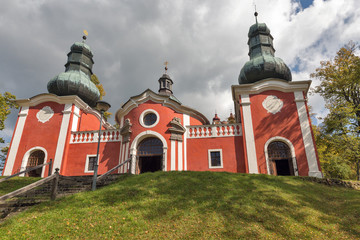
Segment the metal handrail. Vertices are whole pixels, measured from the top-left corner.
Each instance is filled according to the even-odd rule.
[[[10,176],[8,176],[4,178],[0,179],[0,183],[12,178],[19,175],[24,173],[29,172],[42,167],[48,165],[50,165],[49,170],[49,175],[48,173],[49,177],[51,174],[52,158],[51,161],[47,163],[42,164],[28,169],[22,171],[14,174]]]
[[[124,161],[125,162],[119,164],[105,173],[105,174],[100,175],[102,176],[97,177],[97,181],[98,181],[105,177],[115,170],[122,166],[126,163],[132,160],[131,159],[131,158],[128,159]]]
[[[7,194],[0,197],[0,202],[3,202],[8,199],[14,197],[31,190],[39,186],[44,184],[44,183],[48,182],[53,179],[57,177],[58,174],[54,174],[52,175],[51,175],[38,181],[28,185],[24,187]]]

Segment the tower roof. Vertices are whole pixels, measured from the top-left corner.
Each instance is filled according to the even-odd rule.
[[[84,42],[76,42],[72,45],[68,54],[68,60],[65,66],[65,72],[61,73],[53,78],[48,82],[47,88],[49,93],[55,94],[59,96],[74,95],[78,96],[89,105],[93,107],[100,98],[100,93],[95,84],[90,80],[92,73],[92,67],[94,63],[93,59],[93,54],[89,46],[85,42],[86,37],[84,37]]]
[[[275,78],[282,79],[288,81],[292,81],[291,71],[281,58],[275,57],[275,50],[273,46],[273,38],[271,34],[270,35],[270,30],[265,23],[258,23],[256,18],[256,23],[251,26],[248,34],[249,40],[248,40],[250,60],[246,62],[241,70],[238,80],[239,84],[243,84],[252,83],[268,78]],[[257,13],[254,14],[257,16]]]

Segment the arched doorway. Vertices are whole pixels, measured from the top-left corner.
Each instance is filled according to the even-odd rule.
[[[139,143],[137,150],[137,156],[136,173],[141,174],[141,173],[150,172],[160,171],[162,168],[163,148],[163,144],[161,140],[157,138],[153,137],[148,137],[150,138],[146,138]]]
[[[45,155],[45,153],[44,152],[40,150],[35,150],[37,151],[32,152],[29,157],[27,162],[26,169],[27,169],[40,165],[44,163]],[[43,168],[39,168],[32,171],[26,173],[26,176],[31,177],[41,177],[42,169]]]
[[[285,143],[281,141],[273,141],[275,142],[271,142],[268,146],[268,154],[269,160],[270,174],[274,175],[291,176],[295,175],[294,173],[294,169],[293,165],[292,158],[289,146]]]

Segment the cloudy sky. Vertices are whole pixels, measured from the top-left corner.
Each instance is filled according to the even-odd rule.
[[[234,108],[231,95],[231,85],[237,84],[240,70],[248,58],[247,34],[249,28],[254,22],[254,2],[259,13],[258,20],[267,24],[273,37],[276,56],[282,58],[292,70],[293,80],[308,80],[310,75],[319,65],[319,61],[332,58],[338,49],[351,40],[357,42],[360,38],[360,0],[216,0],[21,0],[1,0],[0,17],[0,93],[8,91],[16,95],[18,99],[28,98],[47,91],[47,82],[56,75],[63,72],[70,46],[76,41],[81,41],[82,33],[85,28],[89,33],[87,43],[92,48],[95,63],[93,71],[99,78],[107,93],[104,99],[112,105],[111,111],[115,113],[128,98],[138,94],[149,88],[157,92],[159,77],[163,74],[164,62],[169,61],[169,74],[174,82],[173,88],[174,94],[183,104],[199,110],[211,120],[216,109],[221,119],[225,119]],[[321,116],[325,114],[323,102],[319,96],[309,96],[309,102],[314,112]],[[14,112],[6,123],[6,128],[0,135],[10,141],[16,119]],[[313,86],[318,83],[314,79]],[[114,117],[110,121],[114,123]]]

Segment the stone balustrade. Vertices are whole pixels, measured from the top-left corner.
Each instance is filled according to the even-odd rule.
[[[77,143],[94,143],[98,142],[98,131],[82,131],[80,132],[72,132],[71,137],[70,143],[74,144]],[[102,130],[101,132],[100,141],[103,142],[117,142],[121,141],[121,137],[120,132],[119,130]]]
[[[204,138],[221,137],[225,137],[242,136],[241,124],[219,124],[215,125],[205,125],[191,126],[187,126],[187,138]]]

